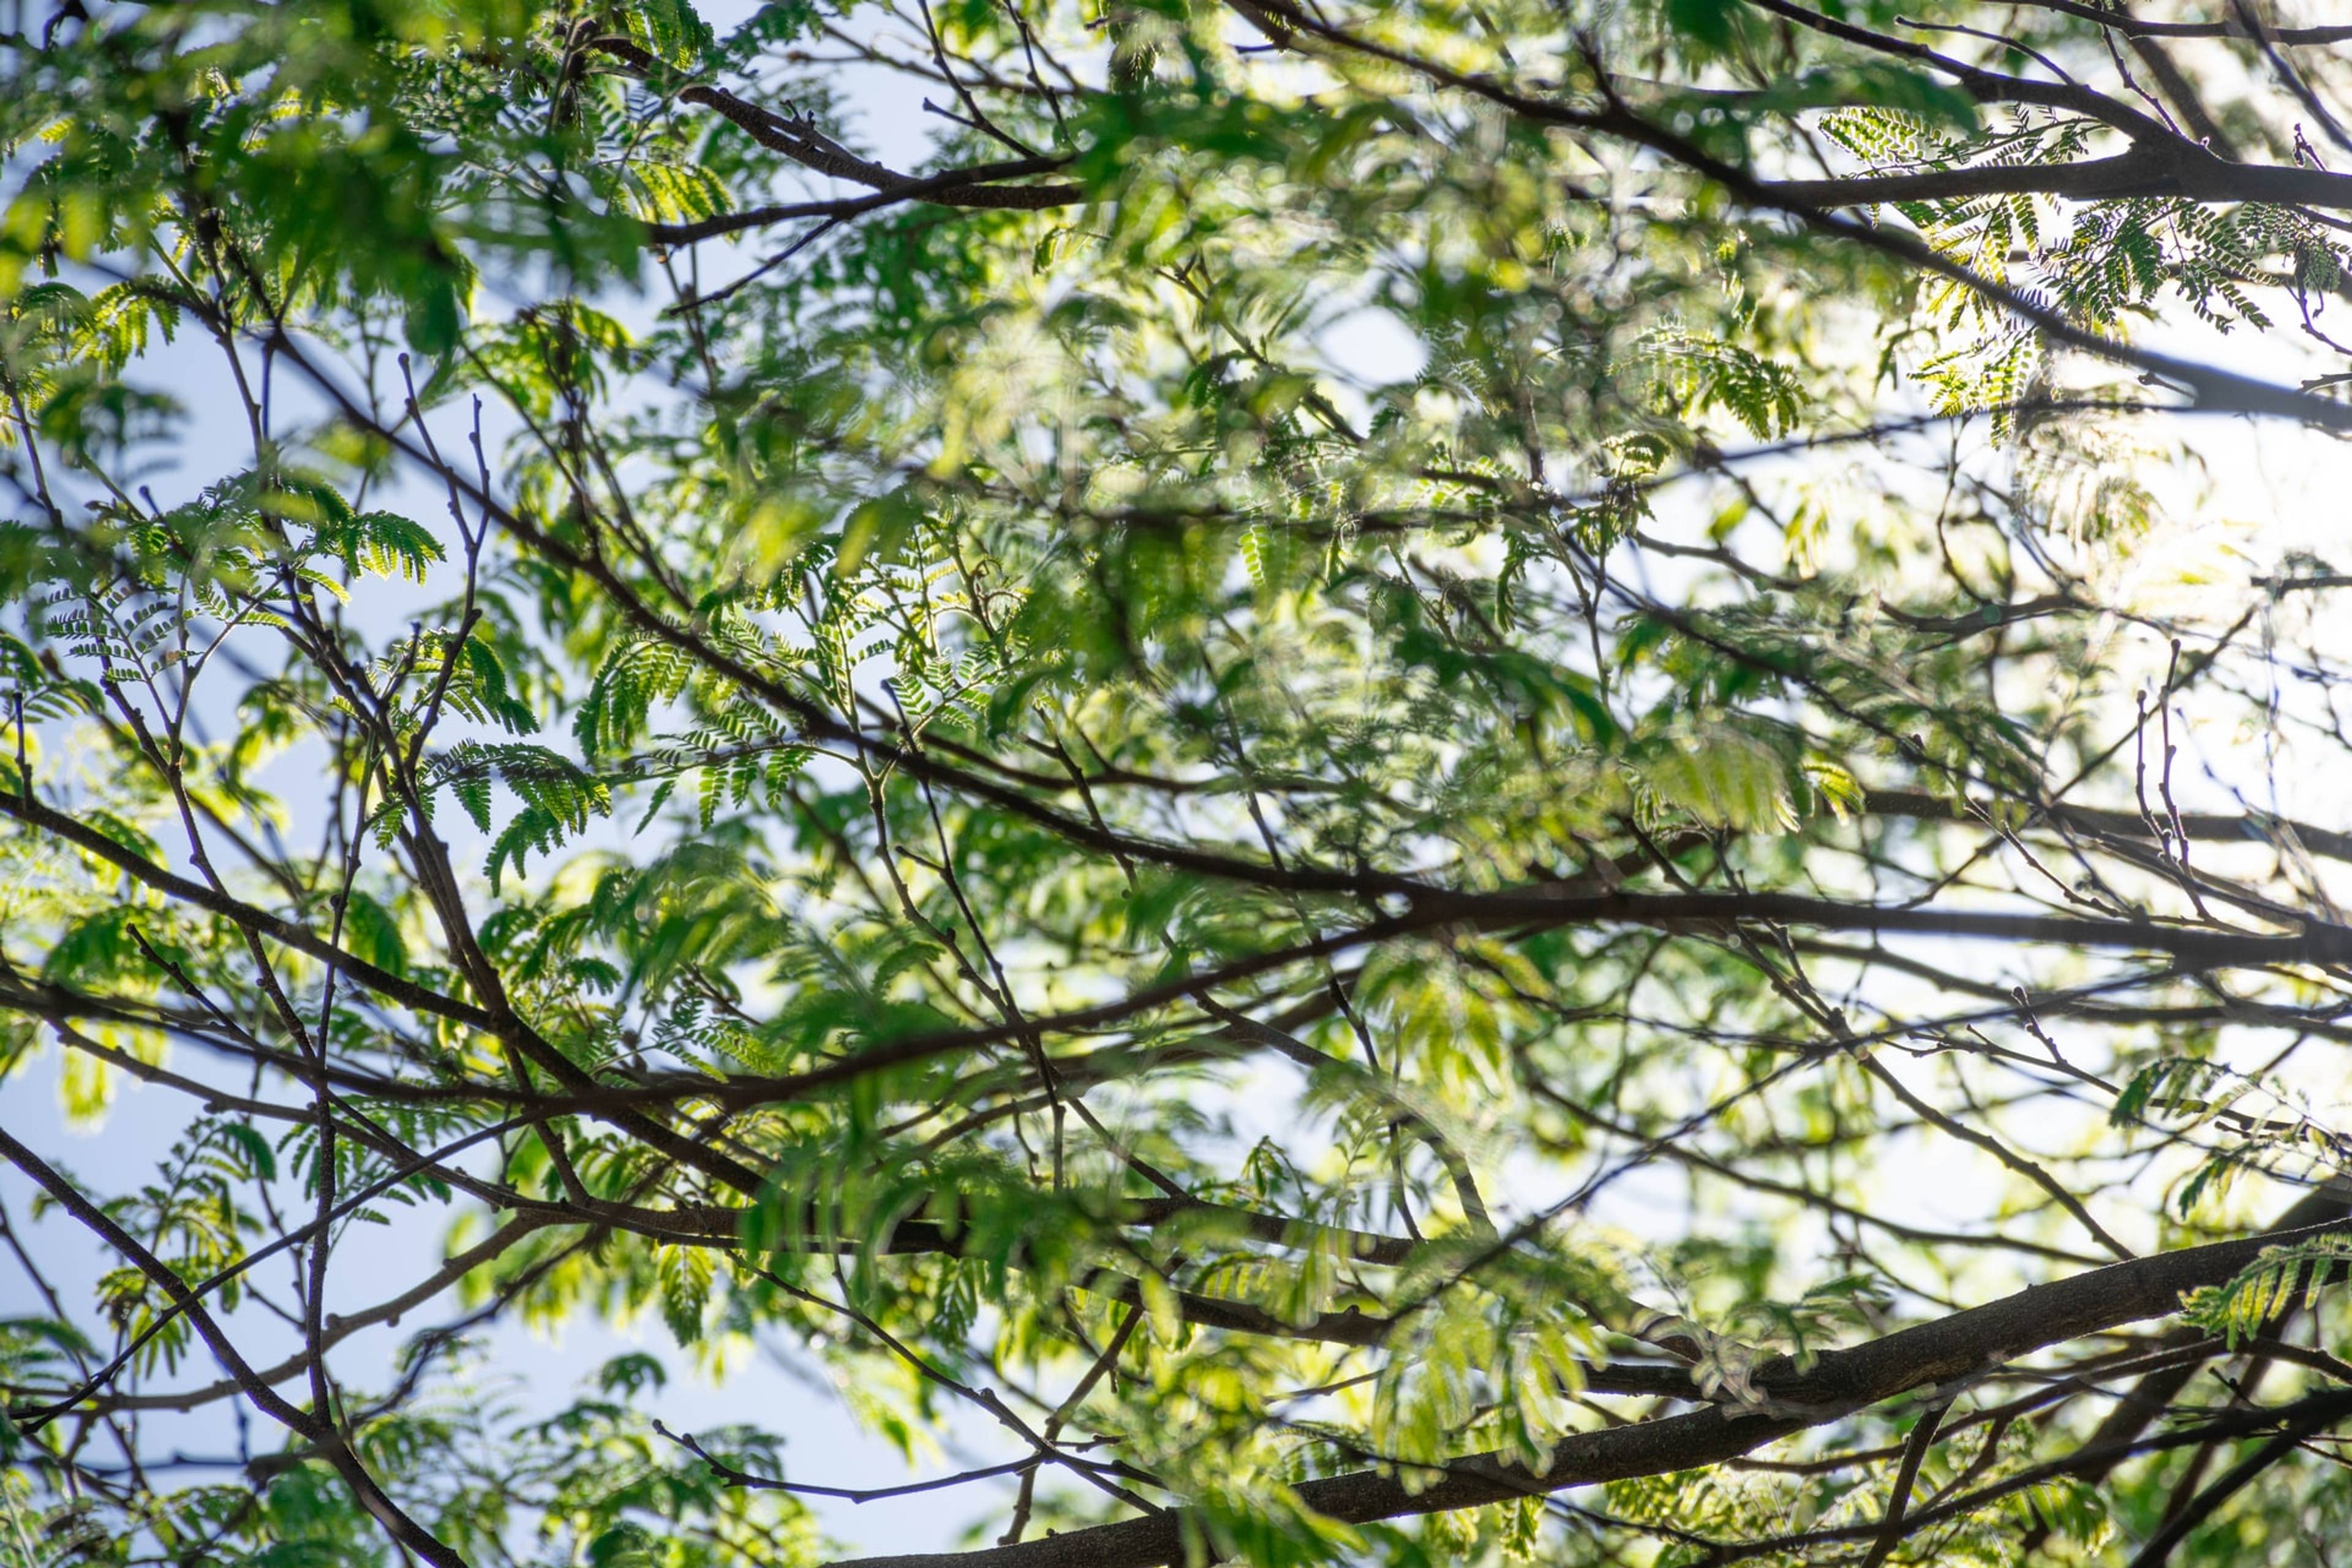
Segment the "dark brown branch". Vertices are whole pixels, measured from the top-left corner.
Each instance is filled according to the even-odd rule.
[[[1904,1536],[1904,1521],[1909,1508],[1913,1489],[1925,1457],[1934,1444],[1948,1404],[1941,1402],[1931,1404],[1921,1413],[1904,1447],[1877,1537],[1863,1564],[1863,1568],[1880,1568]]]
[[[324,1412],[306,1411],[282,1397],[251,1367],[200,1300],[180,1276],[31,1151],[0,1130],[0,1154],[175,1303],[247,1400],[263,1414],[317,1447],[366,1510],[404,1550],[439,1568],[467,1568],[460,1555],[411,1518],[384,1492]]]
[[[1069,205],[1084,198],[1077,185],[1023,186],[1000,183],[1064,168],[1067,156],[1032,156],[921,177],[910,176],[849,153],[810,123],[782,116],[722,89],[698,82],[677,90],[677,100],[712,110],[772,151],[777,152],[815,173],[866,186],[877,194],[869,197],[761,208],[689,225],[648,225],[656,244],[681,244],[759,225],[810,216],[846,217],[910,199],[968,208],[1034,210]],[[652,78],[668,71],[661,61],[625,38],[607,36],[592,39],[589,46],[621,62],[640,78]]]
[[[2144,143],[2116,156],[2063,163],[1982,164],[1884,174],[1860,174],[1821,180],[1765,182],[1761,187],[1781,201],[1825,209],[1882,204],[1959,200],[1989,195],[2032,194],[2084,201],[2136,197],[2180,197],[2205,203],[2262,203],[2352,211],[2352,176],[2310,167],[2228,162],[2180,138],[2168,136],[2162,143]]]
[[[2131,37],[2161,38],[2248,38],[2245,27],[2234,21],[2209,22],[2166,22],[2137,19],[2120,10],[2108,10],[2076,0],[2011,0],[2019,4],[2090,20],[2109,30]],[[2296,47],[2326,46],[2352,40],[2352,25],[2267,28],[2270,42]]]
[[[2258,816],[2213,813],[2182,813],[2179,819],[2182,830],[2200,842],[2278,844],[2273,832],[2313,854],[2352,862],[2352,835],[2287,818],[2270,823]],[[2147,818],[2137,813],[2061,804],[2032,810],[2025,826],[2044,823],[2086,834],[2138,840],[2155,837]],[[1866,792],[1864,809],[1874,815],[1983,825],[1966,805],[1926,792],[1873,789]]]
[[[688,223],[646,225],[647,237],[659,245],[682,245],[777,223],[808,218],[845,219],[909,201],[930,201],[951,205],[1039,210],[1075,204],[1084,199],[1084,191],[1076,185],[1000,186],[985,183],[1050,172],[1066,165],[1067,158],[1045,156],[974,166],[901,182],[868,195],[756,207]],[[976,200],[982,195],[995,199]]]
[[[73,818],[26,795],[0,791],[0,815],[10,816],[105,861],[172,899],[222,918],[246,932],[268,939],[323,963],[383,996],[414,1011],[490,1031],[496,1023],[490,1013],[404,979],[338,948],[307,928],[248,905],[202,883],[176,875]]]
[[[1759,1407],[1715,1406],[1633,1425],[1571,1435],[1556,1444],[1545,1472],[1537,1477],[1493,1453],[1449,1464],[1440,1478],[1416,1489],[1397,1475],[1369,1469],[1298,1485],[1299,1500],[1327,1518],[1351,1523],[1474,1507],[1572,1487],[1717,1464],[1906,1392],[1962,1384],[2026,1353],[2105,1330],[2175,1312],[2184,1291],[2226,1281],[2269,1247],[2341,1230],[2340,1221],[2300,1231],[2246,1238],[2147,1257],[2038,1287],[1854,1347],[1823,1352],[1806,1373],[1784,1357],[1759,1370],[1755,1384],[1764,1402]],[[920,1554],[861,1560],[854,1568],[1150,1568],[1182,1560],[1185,1522],[1171,1514],[1121,1521],[1020,1544],[962,1553]]]
[[[1918,44],[1832,17],[1786,0],[1745,0],[1755,8],[1874,54],[1907,60],[1947,75],[1972,98],[1981,103],[2021,103],[2083,115],[2124,132],[2137,142],[2171,138],[2168,127],[2143,111],[2074,82],[2053,83],[1985,69]]]
[[[2307,1438],[2341,1420],[2343,1412],[2333,1403],[2314,1401],[2313,1405],[2273,1437],[2202,1490],[2162,1525],[2132,1560],[2131,1568],[2160,1568],[2189,1533],[2263,1472],[2294,1451]]]

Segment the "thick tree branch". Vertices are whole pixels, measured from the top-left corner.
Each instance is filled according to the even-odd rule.
[[[2242,24],[2235,20],[2210,22],[2171,22],[2139,19],[2119,9],[2107,9],[2078,0],[2012,0],[2016,3],[2090,20],[2108,30],[2134,37],[2162,38],[2246,38],[2250,36]],[[2352,40],[2352,25],[2332,25],[2267,29],[2270,42],[2296,47],[2321,47]]]
[[[2224,844],[2295,845],[2311,854],[2352,862],[2352,834],[2325,828],[2311,823],[2287,819],[2270,821],[2255,816],[2220,813],[2183,812],[2179,818],[2180,829],[2201,843]],[[2136,812],[2061,804],[2032,809],[2024,826],[2043,824],[2095,836],[2143,840],[2157,837],[2147,818]],[[1864,808],[1872,814],[1981,826],[1983,820],[1958,801],[1919,791],[1873,789],[1866,792]]]
[[[2267,1247],[2340,1231],[2344,1220],[2304,1229],[2150,1256],[2038,1287],[1849,1349],[1826,1352],[1805,1373],[1785,1359],[1767,1365],[1755,1377],[1763,1402],[1757,1407],[1721,1406],[1568,1436],[1555,1446],[1547,1470],[1534,1476],[1495,1453],[1457,1461],[1419,1491],[1396,1476],[1368,1470],[1302,1483],[1295,1489],[1302,1502],[1328,1519],[1351,1523],[1468,1508],[1614,1479],[1668,1473],[1720,1462],[1908,1391],[1955,1389],[2027,1353],[2098,1331],[2175,1312],[2183,1292],[2229,1280]],[[863,1559],[841,1568],[1155,1568],[1182,1560],[1185,1521],[1171,1515],[1125,1521],[1011,1546],[971,1552]]]
[[[1765,181],[1759,187],[1781,203],[1827,209],[1884,204],[1962,200],[1988,195],[2042,195],[2079,201],[2144,197],[2179,197],[2209,204],[2260,203],[2338,211],[2352,210],[2352,176],[2312,167],[2232,163],[2168,133],[2161,143],[2143,143],[2119,155],[2074,163],[1982,164],[1898,174],[1863,174],[1809,181]]]

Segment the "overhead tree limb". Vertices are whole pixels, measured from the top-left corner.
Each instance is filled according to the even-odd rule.
[[[2306,1228],[2153,1255],[2038,1287],[1847,1349],[1824,1352],[1807,1372],[1783,1357],[1757,1373],[1758,1407],[1720,1406],[1567,1436],[1554,1445],[1548,1469],[1535,1476],[1494,1453],[1454,1462],[1432,1483],[1417,1490],[1397,1476],[1366,1470],[1297,1485],[1300,1502],[1326,1519],[1351,1524],[1508,1501],[1529,1494],[1713,1465],[1906,1392],[1960,1386],[2022,1355],[2097,1331],[2173,1313],[2187,1291],[2228,1281],[2270,1247],[2340,1232],[2343,1219]],[[1172,1514],[1116,1522],[1013,1545],[965,1552],[908,1554],[856,1560],[838,1568],[1156,1568],[1183,1560],[1185,1521]],[[2327,1420],[2341,1419],[2343,1412],[2330,1405]]]
[[[1978,164],[1894,174],[1858,174],[1815,180],[1761,181],[1760,188],[1780,202],[1824,209],[1886,204],[1962,200],[1988,195],[2039,195],[2080,201],[2174,196],[2208,204],[2263,203],[2334,211],[2352,211],[2352,176],[2308,167],[2231,163],[2168,133],[2162,143],[2145,143],[2111,157],[2061,163]]]
[[[2019,4],[2093,21],[2103,28],[2133,37],[2244,39],[2250,37],[2242,25],[2235,20],[2207,22],[2173,22],[2141,19],[2122,9],[2107,9],[2078,0],[2013,0]],[[2270,28],[2269,37],[2274,43],[2296,47],[2321,47],[2352,40],[2352,24]]]

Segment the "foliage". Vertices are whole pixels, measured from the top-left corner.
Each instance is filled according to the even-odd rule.
[[[2346,1038],[2340,545],[2249,484],[2245,416],[2301,505],[2341,500],[2347,279],[2344,28],[2243,8],[1799,0],[764,4],[66,0],[6,32],[0,299],[0,1236],[17,1277],[0,1315],[0,1535],[26,1563],[801,1565],[887,1540],[1020,1563],[2287,1562],[2345,1519]],[[639,1333],[571,1395],[509,1374],[517,1334]],[[823,1421],[748,1390],[775,1363],[840,1396]],[[874,1470],[837,1434],[853,1422],[908,1464]]]

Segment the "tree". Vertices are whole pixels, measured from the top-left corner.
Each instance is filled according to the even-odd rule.
[[[160,1152],[114,1131],[62,1162],[23,1078],[5,1099],[10,1310],[0,1330],[11,1546],[29,1563],[792,1564],[834,1560],[812,1496],[979,1518],[972,1568],[1199,1563],[2317,1562],[2346,1523],[2347,1148],[2336,1114],[2352,942],[2339,909],[2343,574],[2279,517],[2199,556],[2199,444],[2250,420],[2298,468],[2342,463],[2352,27],[2200,0],[1777,0],[772,4],[724,19],[666,0],[534,9],[488,0],[64,1],[6,36],[5,347],[4,1070],[47,1057],[84,1123],[127,1078],[180,1098],[179,1137]],[[625,1355],[549,1418],[478,1401],[487,1324],[650,1315],[706,1371],[762,1345],[825,1367],[912,1456],[941,1423],[993,1433],[1003,1458],[903,1475],[838,1474],[770,1411],[681,1431],[661,1356]],[[374,1226],[437,1247],[429,1275],[392,1276]],[[408,1318],[388,1365],[348,1342]]]

